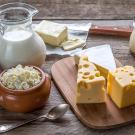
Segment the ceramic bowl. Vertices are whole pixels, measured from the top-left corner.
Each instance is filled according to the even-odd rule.
[[[48,98],[50,93],[51,85],[51,80],[48,74],[44,73],[40,68],[33,66],[31,66],[40,72],[41,74],[41,82],[37,85],[31,88],[24,90],[13,90],[6,87],[2,84],[1,79],[0,80],[0,106],[1,106],[6,109],[10,111],[16,112],[20,112],[23,113],[32,111],[41,107],[44,106],[44,105]],[[1,77],[7,70],[4,70],[0,75],[0,79]]]

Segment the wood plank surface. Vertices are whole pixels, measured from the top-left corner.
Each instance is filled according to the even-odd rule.
[[[57,22],[66,23],[79,23],[92,21],[95,25],[108,26],[128,26],[128,27],[132,26],[132,18],[135,14],[135,9],[134,11],[135,4],[135,0],[37,0],[0,0],[0,5],[10,2],[17,1],[21,2],[25,2],[34,6],[39,10],[39,14],[34,17],[34,20],[50,19]],[[5,135],[63,135],[119,135],[134,135],[135,131],[135,124],[133,124],[123,127],[115,129],[101,131],[90,129],[81,124],[70,109],[65,116],[60,120],[54,123],[37,121],[14,130],[4,134]],[[114,56],[118,59],[125,65],[127,64],[135,66],[135,56],[129,52],[128,44],[129,38],[118,37],[108,36],[100,36],[90,35],[87,41],[87,47],[90,47],[107,43],[111,45],[113,52]],[[65,103],[65,102],[54,84],[52,83],[51,95],[49,99],[44,108],[32,113],[32,116],[43,114],[49,110],[52,107],[61,103]],[[46,72],[50,73],[50,69],[52,65],[58,60],[64,57],[58,56],[47,56],[45,67]],[[1,108],[0,113],[0,117],[1,125],[4,121],[9,123],[11,116],[12,115],[7,112]],[[100,21],[92,20],[85,20],[86,19],[97,19]],[[29,117],[25,116],[24,120],[31,116],[31,115],[27,114]],[[14,114],[14,118],[18,116]],[[118,20],[122,18],[124,20]],[[14,123],[12,120],[10,123]],[[81,21],[80,19],[85,19]],[[130,18],[131,20],[126,20]],[[76,21],[73,19],[77,19]],[[71,20],[64,20],[69,19]],[[104,19],[111,19],[107,20]]]
[[[34,18],[36,19],[131,19],[134,17],[135,13],[134,6],[135,8],[135,0],[37,0],[18,0],[20,2],[24,2],[30,4],[34,6],[39,10],[39,14]],[[9,2],[13,2],[17,0],[1,0],[0,0],[0,5]]]
[[[3,134],[6,135],[35,135],[115,135],[125,135],[129,134],[130,135],[134,135],[135,131],[135,124],[133,124],[123,127],[115,129],[107,130],[100,131],[91,129],[86,127],[81,123],[80,123],[71,110],[69,110],[65,116],[60,120],[54,123],[48,122],[46,122],[36,121],[32,123],[16,129],[7,133]],[[90,35],[88,39],[87,40],[87,48],[90,47],[107,43],[110,44],[114,55],[121,63],[125,65],[127,64],[135,66],[135,56],[129,52],[128,44],[129,38],[118,37],[108,36],[98,36]],[[93,20],[80,20],[76,21],[72,20],[56,20],[56,22],[65,23],[80,23],[92,21],[95,25],[107,26],[111,25],[112,26],[132,26],[132,20],[116,20],[118,21],[110,20],[102,20],[97,21]],[[43,114],[49,110],[52,107],[61,103],[65,103],[64,99],[58,91],[56,87],[52,81],[52,86],[51,93],[50,97],[44,108],[34,113],[31,113],[35,115]],[[51,68],[54,63],[64,57],[60,56],[47,56],[46,63],[44,68],[47,73],[50,73]],[[3,121],[9,123],[9,119],[6,119],[12,116],[10,114],[1,108],[0,115],[0,117],[1,125]],[[12,122],[10,121],[10,123],[14,123]]]

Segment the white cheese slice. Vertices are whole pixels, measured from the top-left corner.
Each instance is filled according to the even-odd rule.
[[[99,46],[89,48],[81,51],[74,54],[72,55],[76,55],[76,62],[78,62],[77,57],[78,56],[84,55],[88,56],[89,60],[94,63],[103,67],[110,71],[112,71],[116,69],[116,65],[115,61],[110,45],[106,44],[105,45],[101,45]]]

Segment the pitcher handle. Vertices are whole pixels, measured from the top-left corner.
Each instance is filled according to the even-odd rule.
[[[4,32],[6,28],[4,25],[0,24],[0,31],[1,35],[4,35]]]

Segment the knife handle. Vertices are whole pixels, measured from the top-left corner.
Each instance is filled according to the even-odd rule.
[[[133,28],[127,27],[123,27],[109,26],[102,26],[92,25],[89,31],[90,34],[94,34],[105,35],[110,35],[117,36],[130,37],[131,31],[132,33]]]

